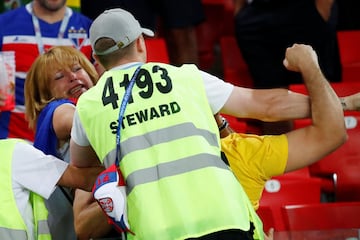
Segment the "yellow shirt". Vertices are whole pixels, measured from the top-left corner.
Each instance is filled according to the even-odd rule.
[[[269,135],[261,136],[249,134],[233,133],[228,136],[221,139],[221,147],[229,162],[231,168],[247,194],[256,211],[259,207],[259,203],[265,183],[268,180],[272,177],[278,175],[283,174],[285,169],[288,157],[288,143],[286,135],[268,136]]]

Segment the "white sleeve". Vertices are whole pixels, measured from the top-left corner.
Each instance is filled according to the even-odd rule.
[[[200,71],[204,82],[206,92],[208,100],[208,101],[212,110],[213,114],[217,113],[224,105],[228,99],[234,87],[231,83],[226,82],[219,78],[203,71]]]
[[[74,142],[80,146],[89,146],[90,144],[90,143],[80,120],[78,114],[77,110],[75,110],[73,118],[73,123],[71,131],[71,138]]]
[[[46,155],[41,151],[29,144],[20,142],[15,145],[13,156],[12,166],[13,172],[13,180],[17,182],[19,185],[28,190],[36,193],[45,198],[49,198],[52,193],[55,189],[58,181],[68,167],[67,163],[51,155]]]

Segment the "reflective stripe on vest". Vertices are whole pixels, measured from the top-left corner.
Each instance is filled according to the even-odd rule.
[[[11,239],[22,240],[26,240],[28,239],[27,234],[25,229],[23,230],[10,229],[8,228],[0,227],[0,239]]]
[[[216,147],[218,146],[217,138],[216,134],[204,129],[200,129],[195,127],[193,123],[183,123],[178,125],[160,129],[147,133],[141,136],[132,137],[120,143],[122,149],[121,154],[121,158],[127,154],[134,151],[148,148],[150,142],[154,145],[172,141],[181,138],[189,136],[194,136],[196,135],[204,137],[205,140],[208,141],[209,145]],[[114,163],[116,149],[113,149],[106,157],[104,161],[105,166],[109,166]]]
[[[7,239],[26,240],[28,239],[27,228],[21,215],[17,207],[13,191],[12,190],[12,163],[13,153],[15,146],[18,142],[25,142],[24,140],[16,139],[5,139],[0,141],[1,162],[0,167],[0,188],[2,192],[0,195],[0,239]],[[38,222],[35,222],[35,233],[39,228],[38,232],[46,235],[40,235],[35,239],[42,240],[51,240],[49,229],[43,226],[47,224],[47,219],[40,217]],[[32,206],[37,205],[35,216],[47,216],[47,211],[43,200],[39,195],[35,201],[29,200]],[[30,192],[30,199],[32,195]]]
[[[121,134],[121,149],[122,159],[120,167],[128,185],[128,217],[131,228],[135,235],[128,235],[128,239],[181,239],[192,238],[227,229],[236,229],[249,230],[252,213],[252,205],[234,175],[220,159],[220,149],[218,129],[208,102],[200,73],[195,66],[184,65],[180,68],[156,63],[142,65],[143,72],[138,74],[141,78],[133,88],[132,97],[133,102],[129,103],[125,112],[124,123]],[[134,69],[117,70],[106,72],[95,86],[80,97],[77,107],[78,114],[90,142],[100,159],[107,164],[114,162],[115,134],[110,131],[112,125],[116,125],[119,111],[118,106],[124,92],[124,83],[131,78]],[[162,92],[168,83],[169,78],[172,83],[171,94]],[[115,99],[115,92],[119,102],[107,103]],[[172,111],[171,106],[176,106],[176,111]],[[145,114],[147,118],[139,118]]]
[[[43,198],[37,194],[32,192],[30,194],[30,201],[33,209],[33,213],[35,225],[35,236],[36,234],[38,240],[47,240],[51,239],[50,231],[49,228],[47,220],[48,212],[46,208],[45,202]]]
[[[134,172],[130,174],[127,178],[127,192],[129,195],[133,188],[141,184],[143,184],[156,181],[166,177],[174,176],[179,174],[183,174],[192,171],[197,170],[208,167],[217,167],[227,169],[227,166],[216,157],[212,155],[206,154],[199,154],[199,155],[177,160],[168,163],[164,163],[153,167],[140,170]]]

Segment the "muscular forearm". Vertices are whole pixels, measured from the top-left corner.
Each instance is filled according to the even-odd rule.
[[[304,79],[311,98],[312,118],[313,125],[321,132],[320,135],[324,142],[327,139],[331,139],[333,144],[337,145],[342,143],[345,130],[343,115],[343,109],[341,105],[338,97],[328,82],[324,77],[320,69],[316,69],[311,71],[307,73],[303,73]],[[339,137],[339,142],[334,141],[335,137]],[[329,111],[328,107],[331,107],[331,111]]]
[[[232,92],[222,109],[221,108],[221,113],[231,115],[240,118],[247,118],[256,119],[268,122],[281,121],[295,119],[310,117],[310,104],[308,96],[298,93],[291,92],[286,89],[268,89],[262,90],[234,87]]]
[[[287,91],[282,91],[282,93],[270,99],[266,100],[268,103],[268,107],[266,113],[265,117],[259,120],[272,122],[270,121],[280,121],[298,119],[307,118],[311,116],[310,98],[308,96],[298,93],[286,90]]]
[[[288,159],[285,172],[292,171],[311,164],[319,160],[339,147],[345,141],[347,136],[344,121],[343,110],[338,97],[328,82],[323,75],[317,62],[317,57],[311,48],[305,47],[300,45],[296,45],[288,50],[289,54],[288,58],[290,62],[288,68],[297,70],[301,72],[311,100],[311,114],[312,122],[310,126],[287,133],[288,141]],[[310,58],[307,61],[306,57]]]

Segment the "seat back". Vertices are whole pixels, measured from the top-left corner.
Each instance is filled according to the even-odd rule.
[[[246,121],[243,120],[230,115],[222,114],[221,115],[226,118],[228,122],[230,127],[236,132],[241,133],[246,133],[247,129],[247,125]]]
[[[222,65],[223,65],[224,80],[233,84],[233,85],[245,87],[253,87],[253,82],[251,76],[246,63],[243,58],[240,50],[237,45],[236,40],[234,36],[224,36],[220,38],[220,45]]]
[[[165,40],[164,39],[164,38],[157,37],[155,38],[145,38],[145,42],[147,49],[147,61],[150,62],[154,62],[169,63],[169,58]]]
[[[336,82],[330,83],[330,84],[338,96],[346,96],[352,94],[354,94],[360,91],[360,81],[358,82]],[[305,84],[290,84],[289,89],[290,90],[295,92],[302,93],[308,95],[308,92],[306,88]]]
[[[335,194],[336,201],[360,201],[360,161],[360,116],[358,112],[357,115],[350,115],[350,113],[345,113],[345,124],[347,129],[348,139],[345,143],[333,152],[309,166],[310,174],[313,177],[318,177],[322,179],[322,191],[326,193]],[[310,119],[303,119],[294,121],[294,128],[301,128],[310,124],[311,124]]]
[[[283,217],[285,221],[287,229],[292,231],[315,230],[343,229],[354,228],[360,228],[360,202],[335,202],[331,203],[319,203],[296,205],[289,205],[282,207]]]
[[[256,212],[262,221],[263,225],[263,228],[264,232],[268,232],[269,229],[273,227],[274,227],[276,221],[275,220],[272,210],[270,206],[259,206],[259,207]]]
[[[282,217],[281,208],[286,205],[298,204],[313,203],[320,203],[320,180],[316,178],[304,177],[293,177],[285,175],[272,178],[272,179],[267,181],[263,192],[260,201],[260,208],[264,207],[268,207],[271,209],[273,217],[275,221],[273,226],[276,231],[282,231],[286,230],[286,227]]]
[[[337,35],[339,47],[340,57],[342,68],[342,82],[353,81],[358,81],[360,78],[360,30],[342,30],[337,32]]]

